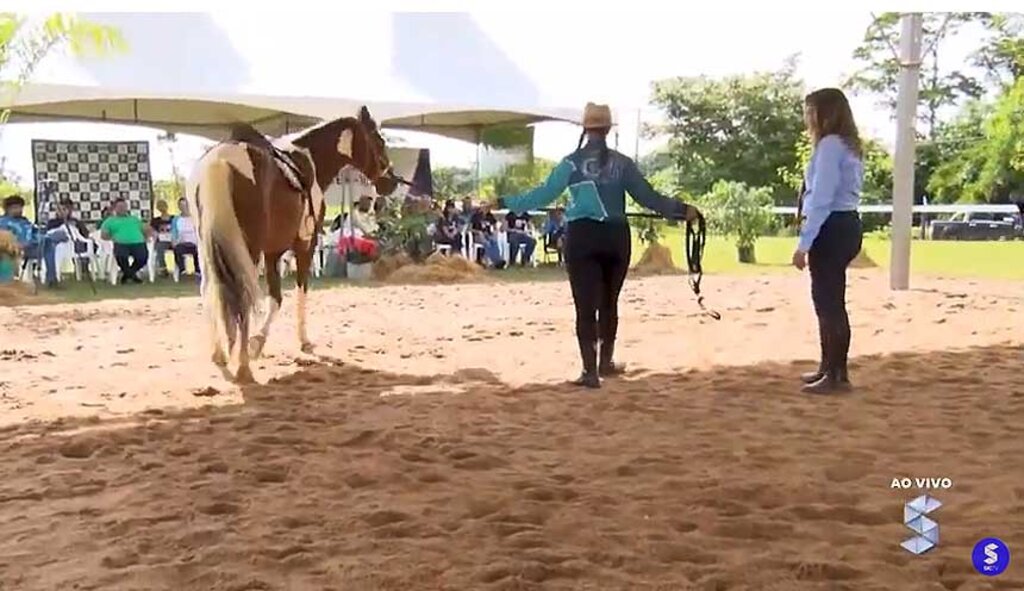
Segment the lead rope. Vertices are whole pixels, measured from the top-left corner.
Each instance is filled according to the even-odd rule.
[[[703,313],[716,320],[720,320],[721,316],[717,311],[707,308],[704,303],[704,297],[701,293],[701,283],[703,275],[702,262],[706,241],[706,221],[702,213],[697,211],[696,219],[686,219],[686,226],[684,250],[686,256],[689,275],[688,279],[690,287],[697,299],[697,302]]]

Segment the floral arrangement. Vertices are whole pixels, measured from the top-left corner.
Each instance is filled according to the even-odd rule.
[[[375,241],[369,240],[355,240],[349,237],[341,239],[338,245],[339,254],[343,256],[345,261],[350,264],[361,265],[375,262],[379,257],[379,250]]]

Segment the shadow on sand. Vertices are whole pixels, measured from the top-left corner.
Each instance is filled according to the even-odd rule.
[[[967,557],[976,540],[999,535],[1011,548],[1024,548],[1024,455],[1024,389],[1021,351],[1006,346],[966,350],[858,358],[853,368],[858,390],[841,398],[800,395],[794,377],[804,366],[775,363],[668,374],[635,373],[594,393],[546,383],[511,389],[485,370],[462,370],[450,376],[418,377],[382,373],[321,359],[290,376],[244,390],[244,404],[188,410],[154,410],[115,420],[66,420],[0,429],[0,582],[22,591],[64,589],[235,590],[276,589],[825,589],[955,589],[976,576]],[[942,547],[924,558],[903,552],[902,503],[918,491],[890,490],[893,477],[950,477],[956,485],[933,493],[941,499]],[[1014,569],[990,583],[992,589],[1021,588],[1024,570]]]

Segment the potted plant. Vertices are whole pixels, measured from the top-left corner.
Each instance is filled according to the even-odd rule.
[[[707,214],[708,225],[712,231],[735,239],[739,262],[751,264],[756,263],[755,245],[758,238],[764,235],[771,229],[774,219],[771,212],[773,202],[771,190],[765,187],[751,188],[742,183],[727,181],[719,181],[712,188],[710,192],[701,199],[701,203]]]
[[[13,233],[5,230],[0,230],[0,283],[11,281],[15,276],[21,254],[20,248],[17,240]]]

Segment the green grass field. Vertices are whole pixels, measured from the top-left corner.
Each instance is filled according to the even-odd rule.
[[[977,279],[1024,280],[1024,241],[1002,242],[952,242],[915,240],[912,244],[911,266],[913,275]],[[790,237],[766,237],[759,240],[756,246],[757,265],[738,263],[734,243],[718,237],[710,237],[706,249],[703,269],[707,275],[724,274],[736,275],[793,272],[789,262],[797,239]],[[122,299],[177,297],[198,294],[197,284],[187,279],[181,283],[164,280],[138,286],[112,286],[105,282],[95,284],[98,292],[94,295],[86,282],[65,281],[63,290],[55,291],[43,290],[48,297],[40,299],[40,303],[75,303],[117,298]],[[564,277],[563,270],[549,266],[535,269],[515,269],[492,273],[493,280],[514,282],[560,280]],[[867,255],[881,268],[887,268],[890,260],[890,242],[884,239],[867,236],[864,245]],[[661,242],[671,248],[675,263],[681,267],[685,264],[682,229],[668,227]],[[337,287],[357,288],[340,279],[320,279],[313,282],[313,289]],[[635,240],[633,250],[634,264],[642,255],[646,246]],[[295,284],[290,276],[284,283],[288,290]]]
[[[1024,241],[992,242],[970,241],[929,241],[913,240],[911,248],[911,272],[915,275],[966,278],[1024,280]],[[704,269],[706,274],[745,274],[788,270],[793,251],[796,245],[796,237],[766,237],[759,240],[756,246],[757,265],[746,265],[738,262],[734,243],[719,237],[709,237],[705,252]],[[891,243],[885,239],[869,236],[864,241],[864,251],[879,267],[889,268]],[[685,265],[682,228],[666,228],[662,243],[670,247],[677,265]],[[646,248],[634,240],[634,263]]]

